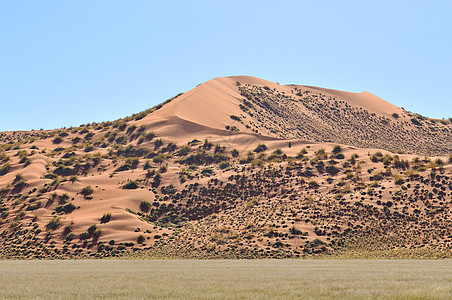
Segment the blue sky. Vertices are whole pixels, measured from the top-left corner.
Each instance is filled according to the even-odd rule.
[[[194,1],[68,1],[15,1],[0,2],[0,131],[11,130],[49,129],[117,119],[146,109],[215,77],[235,75],[250,75],[285,84],[292,83],[317,86],[355,92],[368,91],[398,106],[430,117],[443,118],[452,117],[452,101],[449,89],[452,85],[452,40],[451,1]]]

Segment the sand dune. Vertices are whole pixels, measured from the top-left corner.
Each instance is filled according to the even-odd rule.
[[[451,211],[452,127],[451,122],[433,120],[405,111],[368,92],[354,93],[301,85],[282,85],[250,76],[233,76],[213,79],[145,113],[112,122],[46,131],[0,133],[0,256],[31,258],[141,255],[156,255],[160,257],[293,257],[323,255],[335,253],[382,253],[393,257],[403,253],[415,256],[445,257],[451,248],[450,227],[452,223]],[[400,252],[408,247],[423,250]]]

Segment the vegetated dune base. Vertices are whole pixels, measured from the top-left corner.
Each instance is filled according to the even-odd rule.
[[[116,121],[48,131],[14,132],[0,133],[0,256],[8,258],[160,257],[207,258],[277,258],[323,256],[334,257],[402,257],[435,258],[451,257],[452,243],[451,193],[452,189],[451,125],[449,121],[428,119],[400,109],[369,93],[356,94],[304,86],[283,86],[252,77],[231,77],[214,79],[147,111]]]
[[[405,299],[450,299],[452,295],[452,260],[260,260],[217,260],[213,261],[191,260],[96,260],[79,260],[77,261],[0,261],[0,297],[7,299],[15,298],[28,299],[43,298],[47,299],[60,298],[106,298],[111,299],[126,298],[191,299],[207,298],[260,299],[288,298],[311,298],[360,299],[364,298]]]

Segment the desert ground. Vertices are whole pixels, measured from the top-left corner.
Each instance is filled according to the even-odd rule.
[[[87,260],[53,261],[0,261],[0,299],[93,299],[143,298],[174,299],[275,299],[320,299],[450,299],[452,295],[452,260],[349,260],[342,260],[155,260]]]

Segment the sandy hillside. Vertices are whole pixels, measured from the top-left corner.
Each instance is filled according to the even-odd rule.
[[[452,126],[449,121],[429,119],[403,110],[367,92],[352,93],[299,85],[281,85],[253,77],[237,76],[216,78],[146,111],[119,120],[56,130],[0,133],[0,256],[28,258],[145,255],[162,257],[293,257],[323,255],[352,255],[392,257],[443,257],[451,254]]]

